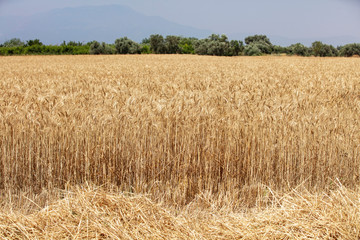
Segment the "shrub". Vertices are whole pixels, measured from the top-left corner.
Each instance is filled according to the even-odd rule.
[[[151,53],[150,46],[149,44],[142,44],[141,47],[140,52],[141,50],[141,54],[150,54]]]
[[[104,50],[102,46],[99,42],[95,41],[94,40],[90,46],[90,51],[89,49],[90,54],[96,54],[94,55],[103,54],[104,52]]]
[[[360,44],[352,43],[354,44],[348,44],[344,46],[341,47],[339,53],[340,56],[350,57],[356,55],[360,55]]]
[[[268,45],[272,45],[269,39],[266,35],[252,35],[254,36],[249,36],[245,38],[245,43],[248,45],[252,43],[260,42],[264,42],[263,43]]]
[[[300,43],[295,43],[297,44],[290,45],[288,51],[289,49],[289,54],[293,55],[304,56],[308,56],[309,54],[309,49],[307,47]]]
[[[179,45],[180,41],[180,37],[176,36],[166,36],[165,41],[166,53],[171,54],[180,53],[180,49]]]
[[[157,34],[155,35],[151,35],[149,40],[150,42],[150,48],[153,53],[158,54],[162,54],[166,53],[166,48],[165,41],[162,35]]]
[[[139,44],[131,40],[126,37],[122,38],[116,39],[115,44],[116,53],[121,54],[140,54],[141,52],[141,48]]]
[[[338,50],[334,47],[331,45],[323,44],[323,43],[319,41],[316,41],[312,43],[312,48],[311,46],[312,54],[315,56],[326,57],[337,56],[338,54]]]
[[[9,40],[4,42],[2,45],[4,47],[18,47],[23,46],[26,44],[23,42],[18,38],[13,38]]]
[[[35,39],[33,40],[29,40],[26,42],[26,46],[30,46],[28,47],[37,45],[39,46],[42,46],[43,44],[39,39]]]
[[[247,56],[260,56],[262,55],[262,51],[259,48],[257,44],[249,44],[251,45],[246,45],[244,49],[244,54]]]
[[[248,55],[249,53],[257,55],[258,53],[257,49],[259,50],[261,54],[271,54],[273,51],[273,46],[269,39],[266,35],[253,35],[255,36],[250,36],[246,38],[245,39],[245,43],[248,45],[254,45],[247,49],[247,53],[244,54]],[[253,47],[256,46],[256,48]],[[249,55],[252,56],[254,55]]]
[[[184,54],[193,54],[195,53],[194,44],[198,39],[194,38],[181,38],[179,44],[180,52]]]
[[[227,56],[228,56],[231,51],[230,50],[230,44],[226,35],[221,35],[212,34],[206,39],[202,39],[195,42],[195,46],[194,49],[196,54],[203,55]]]
[[[106,54],[115,54],[116,52],[116,50],[115,45],[106,44],[105,42],[102,42],[102,47],[105,55]]]

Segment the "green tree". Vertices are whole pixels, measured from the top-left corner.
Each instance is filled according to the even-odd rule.
[[[42,46],[43,44],[39,39],[35,39],[33,40],[29,40],[26,42],[26,46],[28,46],[28,47],[37,45],[38,46]]]
[[[257,44],[251,43],[253,44],[249,44],[245,46],[244,50],[244,54],[247,56],[260,56],[262,55],[262,51],[259,49]]]
[[[194,46],[196,41],[198,41],[198,39],[196,38],[187,38],[183,37],[182,39],[181,37],[179,44],[180,52],[184,54],[193,54],[195,53]]]
[[[141,44],[150,44],[150,39],[148,38],[144,38],[141,42]]]
[[[241,41],[235,40],[231,40],[230,43],[229,55],[232,56],[238,56],[242,51],[243,53],[244,47],[243,42]]]
[[[166,48],[165,41],[162,35],[157,34],[155,35],[151,35],[149,40],[150,42],[150,48],[153,53],[158,54],[162,54],[166,53]]]
[[[311,50],[313,55],[316,56],[324,57],[329,56],[337,56],[338,54],[338,50],[334,47],[331,45],[324,44],[320,41],[316,41],[312,43],[312,45]]]
[[[334,56],[339,56],[339,52],[338,49],[331,45],[327,45],[328,47],[329,49],[330,47],[331,55]]]
[[[24,54],[29,55],[27,54],[32,55],[39,55],[43,54],[46,47],[47,46],[45,46],[38,44],[34,44],[29,46],[28,46],[24,48]]]
[[[207,48],[208,55],[223,56],[227,56],[229,51],[229,42],[217,41],[212,41],[208,42],[208,50]]]
[[[255,43],[260,42],[268,45],[272,45],[269,39],[266,35],[252,35],[254,36],[249,36],[245,38],[245,43],[248,45],[252,43]]]
[[[77,42],[71,41],[67,43],[64,40],[63,43],[59,46],[46,46],[46,54],[70,54],[74,55],[83,54],[89,54],[90,52],[90,45],[94,42],[92,42],[89,44],[84,44],[80,42]],[[104,50],[104,53],[106,53],[106,50]]]
[[[150,54],[151,52],[150,48],[150,44],[141,44],[141,50],[140,48],[141,54]]]
[[[180,41],[180,37],[176,36],[168,35],[170,36],[166,36],[165,41],[166,53],[171,54],[180,53],[180,49],[179,45]]]
[[[24,41],[23,43],[19,38],[13,38],[9,40],[4,42],[2,45],[4,46],[2,47],[20,47],[25,45]]]
[[[290,48],[280,46],[278,45],[273,45],[272,50],[273,48],[272,53],[277,54],[288,54],[290,52],[289,49]]]
[[[93,41],[90,46],[89,53],[92,54],[98,55],[100,54],[104,54],[104,52],[105,52],[103,47],[102,44],[101,44],[97,41]]]
[[[64,42],[60,45],[63,46],[83,46],[83,43],[81,42],[70,41],[66,43],[66,41],[62,41]]]
[[[194,48],[195,49],[195,53],[201,55],[209,55],[224,56],[228,56],[230,52],[230,44],[226,35],[222,35],[212,34],[207,39],[203,39],[196,41]]]
[[[316,41],[312,43],[312,53],[316,56],[321,56],[322,53],[323,43],[319,41]]]
[[[245,39],[245,43],[248,45],[255,45],[246,49],[248,49],[247,53],[250,49],[252,49],[256,50],[256,48],[261,51],[262,54],[271,54],[273,51],[273,46],[269,39],[266,35],[255,35],[253,36],[249,36],[246,38]],[[250,52],[252,52],[251,50]]]
[[[207,44],[208,46],[208,41],[210,40],[206,39],[199,39],[201,40],[197,40],[194,45],[194,52],[199,55],[204,55],[208,54],[208,48]]]
[[[141,48],[139,44],[126,37],[121,38],[117,39],[116,38],[115,43],[116,53],[121,54],[140,54],[141,52]]]
[[[360,57],[360,44],[352,43],[354,44],[348,44],[341,47],[340,47],[339,51],[339,55],[341,56],[350,57],[355,55],[359,55]]]
[[[304,56],[308,56],[309,54],[309,49],[307,47],[300,43],[298,43],[290,45],[288,49],[289,53],[289,54],[293,55]]]
[[[102,42],[103,53],[106,54],[112,54],[116,53],[116,50],[114,46],[109,44],[107,44],[104,42]]]

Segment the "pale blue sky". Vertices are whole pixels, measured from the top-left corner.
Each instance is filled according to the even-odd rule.
[[[291,38],[309,38],[343,36],[353,36],[358,40],[360,37],[360,0],[303,0],[299,1],[291,0],[222,0],[183,0],[179,1],[165,0],[66,0],[59,1],[50,0],[0,0],[0,16],[11,15],[28,15],[57,8],[71,7],[87,5],[98,5],[119,4],[128,6],[139,12],[154,16],[159,16],[177,23],[194,27],[213,31],[220,34],[223,33],[229,34],[234,33],[257,33],[281,36]]]

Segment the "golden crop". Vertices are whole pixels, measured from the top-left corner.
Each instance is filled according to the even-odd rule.
[[[275,192],[287,192],[300,186],[313,194],[332,191],[338,187],[336,181],[353,190],[359,186],[360,174],[360,60],[355,58],[248,57],[218,57],[167,55],[142,55],[138,56],[42,56],[0,57],[0,190],[8,197],[22,192],[41,193],[45,190],[87,184],[129,192],[147,194],[154,202],[164,202],[180,207],[200,200],[212,207],[226,200],[232,209],[262,205],[272,201],[278,204]],[[292,208],[306,206],[318,213],[318,201],[324,201],[327,207],[339,199],[359,205],[341,192],[330,200],[317,200],[313,203],[305,197],[283,201]],[[200,224],[198,236],[189,228],[198,226],[185,218],[179,221],[187,227],[179,232],[178,238],[212,238]],[[198,215],[199,224],[209,220],[210,228],[222,230],[210,216],[203,218]],[[109,201],[115,204],[114,209],[120,209],[118,200],[101,200],[104,204]],[[8,237],[11,231],[1,227],[1,236]],[[352,218],[346,220],[352,233],[358,228],[351,227]],[[227,225],[234,237],[236,225]],[[147,236],[133,231],[129,236]],[[290,216],[279,212],[279,220]],[[234,220],[244,219],[242,215],[233,215]],[[324,230],[319,236],[333,236]],[[0,214],[1,223],[9,221]],[[335,230],[342,236],[347,230]],[[223,217],[221,221],[229,221],[230,216]],[[152,218],[151,213],[141,219]],[[251,226],[249,218],[244,226]],[[80,206],[81,202],[74,202],[74,206]],[[154,238],[162,231],[158,228]],[[256,238],[261,235],[247,235]],[[145,225],[153,229],[154,225]]]
[[[360,181],[360,61],[356,59],[334,58],[264,57],[255,58],[247,57],[227,58],[192,56],[99,56],[0,57],[0,148],[1,164],[0,187],[5,190],[28,190],[37,192],[44,188],[55,187],[63,188],[67,184],[80,184],[88,182],[98,185],[109,184],[117,186],[126,191],[151,193],[160,198],[165,196],[179,203],[185,203],[192,200],[196,194],[206,191],[213,193],[238,191],[253,185],[262,184],[278,190],[283,190],[303,184],[310,190],[328,190],[336,177],[347,186],[355,186]]]

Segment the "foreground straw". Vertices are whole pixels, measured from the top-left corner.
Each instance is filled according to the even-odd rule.
[[[320,239],[358,239],[360,235],[360,191],[351,191],[339,185],[338,189],[328,194],[316,195],[305,192],[300,193],[295,190],[281,198],[276,197],[266,209],[256,208],[252,210],[242,211],[231,211],[230,204],[219,209],[216,201],[209,199],[204,195],[198,197],[195,201],[179,210],[169,207],[165,207],[153,202],[144,196],[121,193],[110,193],[95,188],[77,189],[66,192],[66,196],[35,213],[27,214],[2,210],[0,214],[0,239],[162,239]],[[204,202],[209,203],[205,207]]]

